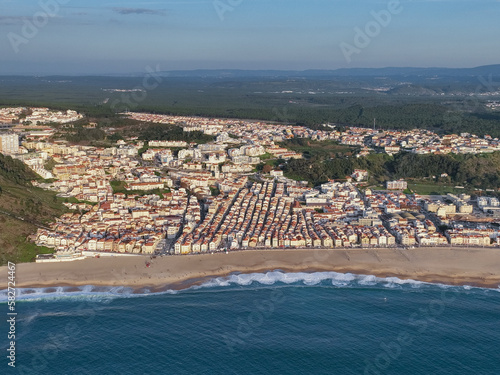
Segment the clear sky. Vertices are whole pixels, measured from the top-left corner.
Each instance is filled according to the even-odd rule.
[[[121,1],[91,0],[0,0],[0,74],[81,74],[143,72],[146,66],[160,66],[161,70],[182,69],[331,69],[356,67],[411,66],[468,67],[500,63],[500,0],[399,0],[372,0],[167,0],[149,1],[125,0]],[[382,12],[385,17],[378,20],[373,14]],[[372,36],[357,37],[359,30]]]

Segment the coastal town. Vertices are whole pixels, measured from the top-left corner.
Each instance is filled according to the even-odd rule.
[[[341,130],[330,124],[326,125],[332,130],[315,130],[302,126],[268,124],[260,121],[248,121],[204,118],[183,116],[172,116],[141,113],[128,113],[129,118],[143,121],[166,124],[180,123],[184,125],[185,130],[199,130],[209,134],[227,133],[250,142],[279,142],[284,139],[295,138],[308,138],[319,141],[328,140],[333,140],[343,144],[363,147],[361,156],[372,151],[374,147],[381,148],[388,154],[393,154],[404,151],[420,154],[441,153],[474,154],[500,151],[500,140],[487,135],[482,138],[468,133],[440,136],[430,130],[416,129],[408,131],[385,131],[367,128],[351,127]],[[294,157],[292,154],[279,157]]]
[[[426,196],[408,192],[406,180],[386,181],[385,189],[374,189],[366,185],[368,171],[358,169],[344,179],[315,186],[286,177],[280,167],[258,171],[255,167],[265,159],[301,159],[303,154],[278,145],[284,140],[303,138],[315,141],[332,140],[344,145],[359,146],[355,157],[375,153],[395,154],[404,151],[420,154],[439,153],[476,154],[500,151],[500,140],[489,136],[479,137],[468,133],[440,136],[428,130],[388,131],[355,127],[338,128],[332,124],[325,124],[325,130],[314,130],[307,127],[247,120],[221,119],[136,113],[123,114],[129,118],[142,122],[181,126],[184,132],[199,131],[214,137],[214,141],[200,144],[186,141],[152,139],[144,142],[136,138],[120,139],[110,147],[81,146],[50,138],[54,135],[53,123],[66,124],[84,117],[74,111],[52,111],[47,108],[29,108],[29,116],[24,108],[2,108],[0,112],[0,122],[5,124],[0,135],[0,152],[22,161],[41,178],[32,184],[56,192],[69,210],[48,227],[39,228],[30,238],[38,245],[54,248],[55,255],[39,256],[38,261],[74,260],[89,256],[190,254],[264,248],[350,248],[456,246],[500,246],[500,231],[494,224],[500,215],[500,202],[495,196],[482,196],[476,199],[465,193]]]

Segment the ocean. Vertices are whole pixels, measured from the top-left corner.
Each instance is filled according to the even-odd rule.
[[[466,374],[500,374],[500,289],[487,289],[464,286],[455,286],[330,272],[308,273],[289,273],[275,271],[261,274],[236,274],[177,291],[168,290],[155,293],[143,290],[138,293],[128,288],[79,287],[24,289],[18,290],[16,332],[16,368],[10,368],[5,354],[0,365],[2,374],[215,374]],[[7,292],[0,291],[0,309],[7,313]],[[6,354],[7,328],[2,322],[2,351]]]

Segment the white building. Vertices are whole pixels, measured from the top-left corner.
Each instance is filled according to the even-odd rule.
[[[17,134],[3,133],[5,134],[0,134],[0,152],[4,154],[15,154],[19,153],[19,137]]]
[[[386,183],[388,191],[389,190],[403,190],[407,189],[407,182],[401,179],[400,180],[394,181],[387,181]]]

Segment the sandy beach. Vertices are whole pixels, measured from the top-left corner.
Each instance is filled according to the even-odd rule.
[[[151,261],[150,267],[145,267],[150,257],[118,257],[91,259],[60,263],[30,263],[18,264],[16,270],[16,287],[79,286],[83,285],[145,287],[157,289],[185,287],[210,277],[225,276],[235,272],[246,273],[271,271],[278,269],[291,272],[331,271],[408,279],[457,285],[469,285],[496,288],[500,286],[500,249],[488,248],[418,248],[409,250],[395,249],[319,249],[253,250],[225,253],[159,257]],[[7,267],[0,267],[0,278],[7,286]]]

